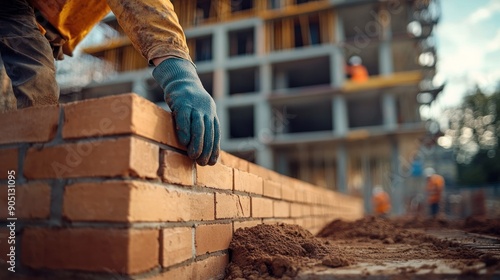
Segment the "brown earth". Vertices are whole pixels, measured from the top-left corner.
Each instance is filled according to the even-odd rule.
[[[331,267],[336,267],[349,265],[350,260],[344,256],[344,252],[333,246],[328,241],[314,237],[310,232],[296,225],[278,224],[280,225],[270,225],[262,224],[251,228],[239,229],[235,232],[234,236],[229,248],[231,253],[231,261],[226,270],[226,279],[272,279],[276,278],[289,279],[297,275],[298,271],[303,268],[322,264]]]
[[[334,220],[314,236],[306,230],[296,225],[259,225],[255,227],[237,230],[230,245],[231,261],[226,270],[226,279],[290,279],[309,271],[336,270],[340,269],[363,270],[362,275],[374,274],[373,267],[380,267],[379,272],[383,275],[391,265],[397,263],[395,274],[413,275],[420,270],[435,272],[455,270],[464,275],[476,275],[482,270],[489,274],[500,272],[500,255],[478,250],[468,245],[475,243],[482,235],[473,235],[473,240],[466,244],[460,241],[465,232],[476,232],[493,236],[498,235],[499,227],[497,221],[477,218],[470,218],[464,221],[431,220],[402,218],[398,219],[384,219],[376,217],[367,217],[353,222]],[[447,267],[443,271],[442,266]],[[407,266],[401,264],[411,264]]]

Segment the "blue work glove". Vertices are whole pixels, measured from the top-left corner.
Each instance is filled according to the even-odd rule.
[[[216,108],[214,100],[203,87],[201,82],[197,74],[195,67],[190,61],[179,58],[168,58],[157,65],[153,72],[153,76],[164,91],[165,95],[165,99],[172,112],[176,124],[177,136],[180,142],[187,147],[188,156],[196,161],[199,165],[214,165],[217,161],[219,155],[220,143],[220,135],[219,122],[216,113]]]

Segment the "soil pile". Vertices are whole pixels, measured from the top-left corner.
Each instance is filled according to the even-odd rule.
[[[371,216],[350,222],[335,219],[315,236],[299,226],[282,224],[276,225],[259,225],[251,228],[239,229],[235,232],[230,247],[231,262],[226,269],[226,279],[289,279],[306,275],[312,276],[323,271],[344,273],[350,271],[355,275],[411,275],[423,272],[430,275],[446,273],[451,269],[469,275],[492,275],[500,270],[500,255],[495,249],[498,242],[496,238],[478,234],[471,234],[463,231],[473,231],[489,235],[498,234],[500,227],[493,221],[474,218],[463,221],[404,219],[386,219]]]
[[[239,229],[234,234],[230,247],[231,261],[226,270],[226,279],[272,279],[276,278],[289,279],[297,275],[302,268],[312,267],[316,265],[323,265],[331,267],[335,267],[346,266],[350,264],[350,260],[344,256],[345,253],[332,245],[329,241],[316,238],[308,231],[296,225],[278,224],[280,225],[269,225],[263,224],[251,228]]]
[[[344,243],[361,242],[368,242],[374,244],[396,244],[417,245],[420,247],[413,251],[417,256],[423,254],[426,256],[432,255],[437,258],[451,259],[455,258],[468,259],[473,259],[478,257],[477,252],[464,248],[459,247],[459,245],[451,240],[436,238],[427,234],[423,231],[413,230],[408,229],[401,226],[401,221],[385,219],[371,216],[351,222],[339,220],[335,220],[329,224],[319,232],[317,236],[335,241],[340,244]],[[425,228],[438,228],[441,223],[440,228],[446,228],[447,223],[433,222],[437,223],[430,226],[427,222]],[[411,254],[405,257],[401,254],[397,254],[396,258],[411,259],[414,254]],[[391,257],[388,255],[383,255],[381,257]]]
[[[485,234],[497,236],[500,236],[500,219],[488,219],[480,217],[468,217],[465,221],[463,226],[463,230],[465,230],[469,232]]]
[[[496,236],[500,236],[500,219],[495,219],[478,216],[470,216],[463,220],[448,220],[440,218],[441,219],[430,219],[432,218],[425,219],[417,217],[413,218],[404,217],[391,219],[391,223],[400,228],[413,229],[455,229],[462,230],[467,232],[484,234]]]

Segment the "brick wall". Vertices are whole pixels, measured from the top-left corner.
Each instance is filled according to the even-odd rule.
[[[200,167],[189,159],[176,139],[170,114],[153,104],[133,94],[127,94],[48,107],[32,108],[0,114],[0,220],[2,224],[0,232],[0,279],[4,275],[11,279],[14,274],[6,270],[7,238],[10,232],[6,229],[7,211],[7,170],[16,170],[16,276],[45,276],[49,279],[108,279],[130,276],[140,279],[207,279],[221,276],[228,261],[228,245],[236,229],[263,223],[275,223],[282,222],[299,224],[314,233],[334,218],[354,219],[362,216],[362,200],[323,189],[282,175],[224,153],[215,166]]]

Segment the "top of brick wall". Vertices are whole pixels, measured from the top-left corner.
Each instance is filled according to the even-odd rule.
[[[109,135],[134,134],[180,149],[185,149],[177,140],[174,130],[174,125],[171,114],[149,101],[135,94],[131,93],[120,95],[74,102],[66,104],[23,109],[0,114],[0,125],[2,132],[0,136],[0,144],[29,143],[40,143],[49,142],[61,138],[66,139],[109,136]]]

